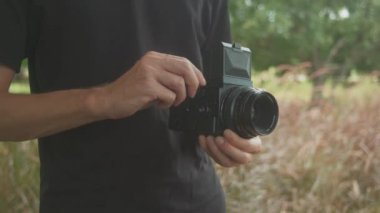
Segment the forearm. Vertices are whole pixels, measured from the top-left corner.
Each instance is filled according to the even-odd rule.
[[[0,141],[18,141],[46,136],[80,126],[92,122],[109,118],[114,119],[126,118],[154,103],[163,108],[167,108],[181,104],[187,96],[194,97],[199,86],[205,86],[206,82],[201,72],[187,59],[181,57],[154,52],[147,52],[134,66],[115,81],[102,87],[52,92],[44,94],[26,95],[8,94],[9,85],[14,74],[12,71],[0,67],[0,88]]]
[[[105,119],[96,111],[95,95],[97,89],[79,89],[77,90],[70,90],[53,92],[44,94],[26,95],[20,95],[5,93],[0,95],[0,141],[19,141],[46,136],[73,128],[99,120]]]

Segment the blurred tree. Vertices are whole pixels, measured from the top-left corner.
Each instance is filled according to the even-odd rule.
[[[317,1],[309,0],[289,0],[285,1],[267,0],[236,0],[230,1],[231,19],[234,39],[253,49],[255,69],[265,69],[270,66],[282,64],[295,64],[306,61],[312,62],[312,67],[309,73],[314,85],[313,100],[321,98],[321,89],[327,77],[332,76],[336,79],[345,79],[353,68],[362,71],[372,71],[380,66],[379,54],[380,50],[380,0],[345,0],[339,1],[321,0]]]

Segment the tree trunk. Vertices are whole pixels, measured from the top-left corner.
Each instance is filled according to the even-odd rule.
[[[315,77],[312,81],[312,86],[311,102],[311,106],[318,106],[323,103],[323,98],[324,100],[323,93],[324,87],[326,79],[326,76],[324,75],[320,75],[322,76]]]
[[[323,94],[324,86],[326,79],[326,71],[329,71],[324,67],[324,63],[322,63],[319,57],[319,53],[318,49],[315,49],[313,55],[313,61],[312,70],[310,74],[310,78],[312,81],[312,88],[311,101],[310,103],[311,107],[317,106],[321,104],[323,99]]]

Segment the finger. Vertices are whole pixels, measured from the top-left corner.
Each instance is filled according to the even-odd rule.
[[[178,56],[172,55],[168,55],[168,56],[173,58],[174,59],[187,64],[191,67],[195,74],[198,79],[199,83],[201,86],[205,86],[207,82],[206,81],[202,72],[192,63],[188,59]]]
[[[181,75],[185,80],[187,88],[188,94],[191,98],[195,96],[197,91],[200,84],[200,79],[198,79],[197,72],[196,70],[190,61],[184,58],[179,58],[171,56],[176,62],[173,63],[173,66],[176,67],[174,70],[175,73]]]
[[[206,137],[204,135],[200,135],[198,138],[198,140],[199,144],[204,151],[207,151]]]
[[[220,163],[214,159],[215,157],[210,151],[208,147],[207,146],[207,141],[206,136],[202,135],[200,135],[198,139],[201,147],[204,151],[206,151],[208,155],[212,157],[219,165]]]
[[[176,94],[172,91],[164,86],[157,82],[153,85],[152,86],[152,95],[153,93],[156,98],[152,101],[157,103],[158,107],[163,108],[167,108],[171,107],[176,99]]]
[[[204,135],[200,135],[198,139],[201,147],[213,160],[214,158],[214,161],[220,165],[224,166],[228,166],[227,165],[223,165],[223,161],[222,163],[210,150],[207,146],[207,140],[205,136]]]
[[[216,139],[218,146],[219,150],[226,156],[234,162],[240,164],[246,164],[253,160],[251,154],[248,153],[240,150],[231,145],[222,137],[217,137]]]
[[[188,60],[184,58],[179,57],[165,54],[165,56],[159,60],[158,61],[159,65],[164,69],[169,72],[176,74],[184,78],[187,88],[188,95],[191,97],[194,97],[200,84],[200,81],[195,73],[192,63]]]
[[[207,145],[208,151],[209,149],[209,154],[212,156],[215,161],[221,165],[226,167],[230,167],[236,165],[235,162],[231,161],[227,156],[220,151],[218,147],[215,143],[216,142],[214,137],[210,136],[209,135],[206,139]]]
[[[196,75],[198,79],[201,86],[206,86],[207,83],[205,77],[204,78],[203,72],[200,71],[195,65],[191,63],[191,64]]]
[[[228,129],[226,130],[225,130],[223,136],[224,134],[225,139],[233,146],[242,151],[253,154],[261,152],[262,148],[262,143],[260,138],[259,137],[255,137],[251,139],[246,139],[242,138],[232,131]]]
[[[209,136],[205,138],[206,140],[206,152],[207,152],[209,156],[211,156],[214,161],[220,165],[224,166],[224,164],[212,151],[209,144],[208,145],[209,141],[208,143],[209,140],[214,140],[212,136]],[[211,139],[208,138],[211,137]]]
[[[162,84],[166,87],[172,91],[176,94],[176,98],[173,105],[176,106],[177,106],[181,103],[186,99],[186,88],[185,83],[183,78],[179,76],[172,73],[166,72],[159,72],[161,73],[157,73],[157,78],[158,82]]]

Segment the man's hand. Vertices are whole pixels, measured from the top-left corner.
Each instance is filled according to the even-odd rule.
[[[93,110],[94,114],[102,118],[106,119],[110,118],[115,119],[127,117],[142,109],[146,108],[153,103],[163,108],[168,108],[171,106],[177,106],[186,99],[187,96],[194,97],[199,86],[204,86],[206,82],[202,74],[188,59],[176,56],[154,52],[148,52],[127,72],[114,82],[104,87],[94,89],[94,95],[90,100],[90,105]]]
[[[237,134],[230,130],[225,130],[223,136],[223,137],[204,136],[204,135],[199,136],[199,142],[201,146],[216,162],[222,166],[227,167],[231,167],[240,165],[247,164],[252,161],[252,154],[256,154],[260,152],[262,148],[262,144],[260,138],[256,137],[251,139],[245,139],[238,136]]]
[[[105,86],[86,89],[72,89],[38,94],[22,95],[9,93],[8,88],[16,72],[4,66],[0,66],[0,140],[9,141],[20,141],[47,136],[99,120],[125,118],[154,103],[162,107],[176,106],[185,100],[187,96],[194,96],[199,86],[206,85],[205,80],[201,72],[188,60],[182,57],[150,52],[145,55],[127,72],[115,81]]]

